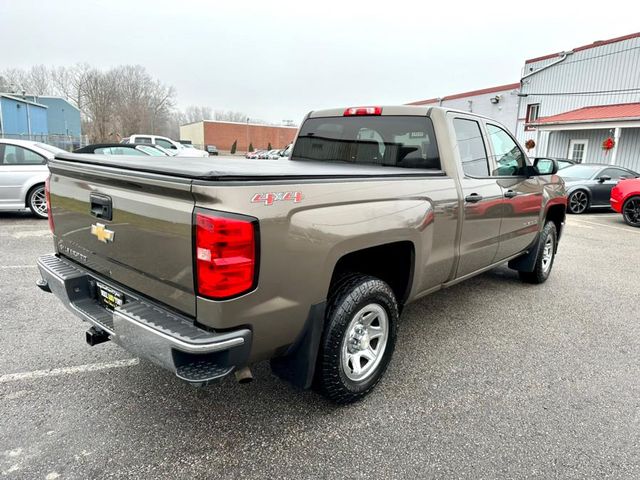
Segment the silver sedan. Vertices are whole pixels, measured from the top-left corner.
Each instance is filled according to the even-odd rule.
[[[47,206],[45,192],[45,181],[49,174],[46,162],[57,154],[65,151],[56,147],[42,143],[24,140],[0,139],[0,211],[30,209],[36,217],[47,218]]]

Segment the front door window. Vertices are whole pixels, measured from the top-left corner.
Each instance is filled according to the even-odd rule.
[[[568,158],[578,163],[583,163],[586,157],[586,152],[588,141],[586,140],[570,140]]]

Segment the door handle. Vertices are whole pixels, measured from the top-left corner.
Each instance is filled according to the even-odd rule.
[[[471,193],[473,194],[468,195],[465,197],[465,201],[471,203],[475,203],[480,201],[484,198],[482,196],[475,193]]]
[[[515,191],[511,190],[507,190],[504,194],[504,197],[507,198],[513,198],[519,195],[519,193]]]

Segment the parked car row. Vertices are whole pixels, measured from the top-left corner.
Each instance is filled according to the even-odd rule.
[[[575,164],[559,171],[558,175],[564,180],[568,195],[567,212],[574,214],[581,214],[593,208],[609,208],[612,190],[621,180],[640,176],[639,174],[626,168],[603,164]]]
[[[598,209],[611,207],[615,212],[622,213],[625,223],[640,228],[640,174],[626,168],[602,164],[578,164],[572,160],[541,158],[536,159],[539,169],[546,169],[545,164],[555,162],[559,169],[558,175],[563,178],[569,195],[567,211],[574,214],[581,214],[593,208]],[[57,153],[66,153],[62,149],[39,142],[20,140],[0,139],[0,210],[17,210],[28,208],[37,216],[41,218],[47,217],[44,183],[48,173],[46,161],[53,158]],[[192,151],[208,153],[186,146],[169,149],[163,147],[166,137],[136,135],[123,140],[124,143],[105,143],[89,145],[75,150],[74,153],[109,155],[155,156],[183,156]],[[247,158],[262,159],[276,159],[289,157],[292,148],[291,144],[281,150],[261,150],[247,154]],[[143,139],[143,143],[129,143],[133,140]],[[146,142],[145,137],[150,138],[152,143]]]
[[[253,152],[249,152],[244,156],[249,159],[272,159],[289,158],[292,144],[290,144],[283,149],[259,150]]]

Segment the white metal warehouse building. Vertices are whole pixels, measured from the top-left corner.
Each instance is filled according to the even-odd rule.
[[[640,172],[640,33],[628,35],[579,47],[572,50],[527,60],[521,81],[520,93],[521,97],[516,135],[523,142],[531,138],[536,142],[535,155],[569,158],[582,162],[616,164]],[[609,138],[613,139],[613,147],[609,150],[603,148],[603,143]]]
[[[510,84],[410,103],[410,105],[438,105],[478,113],[495,119],[507,126],[523,145],[531,138],[537,145],[528,152],[530,156],[545,156],[573,159],[580,162],[616,164],[640,172],[640,33],[635,33],[582,46],[569,51],[550,54],[525,61],[520,83]],[[609,138],[611,149],[605,149],[602,144]]]

